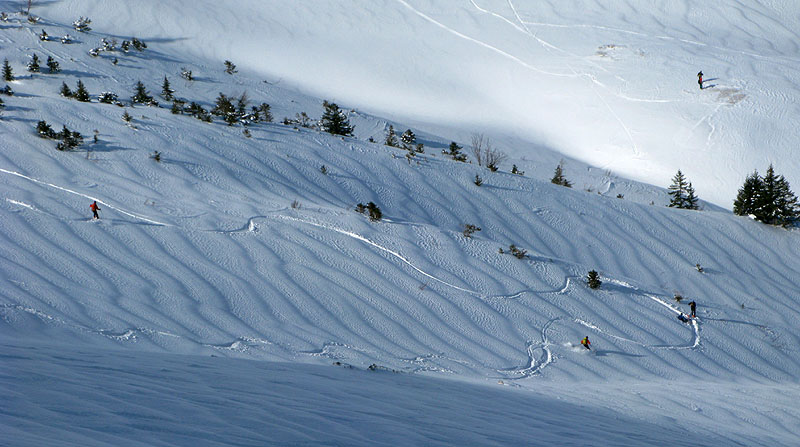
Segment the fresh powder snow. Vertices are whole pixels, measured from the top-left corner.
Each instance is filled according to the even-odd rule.
[[[800,240],[798,229],[768,226],[730,212],[735,195],[747,175],[772,163],[797,191],[800,181],[797,152],[800,5],[749,0],[710,3],[614,1],[597,4],[558,2],[378,0],[350,2],[62,0],[30,3],[34,24],[22,13],[28,2],[0,1],[0,59],[7,59],[14,73],[0,116],[0,391],[5,398],[0,428],[8,445],[585,445],[792,446],[799,440]],[[269,104],[274,121],[229,125],[215,115],[211,124],[171,109],[160,88],[166,75],[177,99],[212,110],[220,93],[251,106]],[[701,210],[670,209],[666,187],[680,168],[701,198]],[[319,131],[324,101],[337,103],[355,128],[352,137]],[[36,135],[39,121],[82,133],[85,142],[72,151],[56,151],[56,141]],[[478,163],[471,148],[478,134],[506,156],[495,173]],[[400,135],[413,129],[422,152],[383,145],[389,125]],[[88,104],[59,95],[62,82],[74,90],[80,79],[91,95]],[[138,80],[161,105],[130,104]],[[355,207],[373,202],[383,217],[373,222]],[[560,162],[572,189],[549,182]],[[452,141],[463,147],[466,164],[445,155]],[[71,26],[80,17],[89,17],[91,30],[81,33]],[[590,289],[585,279],[591,270],[599,271],[600,288]],[[690,301],[697,301],[697,318],[681,323]],[[121,105],[99,103],[103,91],[116,93]],[[34,52],[40,58],[40,73],[25,69]],[[147,43],[142,50],[120,47],[135,38]],[[60,73],[48,73],[48,56],[60,63]],[[92,220],[91,202],[99,204],[100,220]],[[224,61],[235,63],[237,72],[226,74]],[[588,335],[592,350],[579,345]]]

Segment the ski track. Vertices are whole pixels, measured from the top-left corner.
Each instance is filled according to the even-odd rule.
[[[483,296],[479,292],[472,290],[463,288],[445,281],[424,271],[416,266],[410,261],[397,252],[382,246],[356,233],[326,225],[287,216],[279,216],[279,218],[296,221],[310,225],[340,233],[361,241],[380,250],[390,254],[403,262],[419,273],[428,278],[456,290],[476,296]]]
[[[12,175],[22,178],[35,183],[82,197],[92,201],[96,201],[100,204],[109,209],[130,217],[139,220],[155,225],[164,226],[173,226],[173,225],[156,221],[124,210],[113,206],[101,199],[66,188],[29,177],[20,173],[0,168],[0,172],[5,174]]]

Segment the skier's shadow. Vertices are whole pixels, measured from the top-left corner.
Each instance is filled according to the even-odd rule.
[[[703,80],[703,84],[701,85],[701,89],[706,89],[716,87],[716,84],[712,84],[706,85],[708,83],[712,81],[718,80],[720,78],[711,78]]]
[[[609,354],[616,355],[620,355],[630,357],[645,357],[642,355],[632,354],[620,351],[600,350],[595,350],[595,356],[608,356]]]

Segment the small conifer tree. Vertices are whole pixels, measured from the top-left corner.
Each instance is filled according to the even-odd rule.
[[[154,103],[153,102],[153,97],[149,95],[144,85],[141,81],[137,81],[135,88],[135,92],[132,98],[132,103],[150,104]]]
[[[212,114],[222,117],[225,122],[232,126],[238,119],[236,108],[230,98],[222,93],[219,93],[219,95],[215,101],[215,107],[211,111]]]
[[[41,138],[56,138],[56,133],[46,121],[42,120],[37,123],[36,129],[38,134]]]
[[[733,213],[739,215],[748,215],[755,214],[758,208],[758,204],[760,200],[760,194],[763,188],[763,183],[757,171],[754,171],[753,173],[747,176],[743,185],[738,191],[737,196],[733,205]]]
[[[355,127],[350,124],[348,119],[343,111],[339,108],[337,104],[325,101],[323,102],[324,112],[320,122],[320,128],[324,131],[336,135],[351,136]]]
[[[263,104],[259,105],[257,109],[260,114],[260,119],[265,122],[272,122],[273,120],[273,116],[271,112],[270,105],[266,103],[261,103]]]
[[[473,234],[477,231],[481,231],[481,228],[473,224],[465,224],[462,233],[465,237],[470,238],[471,238]]]
[[[695,195],[695,191],[693,187],[691,182],[689,182],[686,189],[685,208],[688,209],[695,210],[699,209],[698,203],[700,199]]]
[[[386,145],[392,147],[398,147],[398,140],[395,132],[393,128],[393,125],[389,125],[384,143]]]
[[[572,187],[572,183],[568,181],[564,175],[564,162],[562,159],[555,170],[553,178],[551,180],[552,183],[567,187]]]
[[[125,123],[130,123],[132,120],[132,116],[127,112],[129,111],[125,110],[122,116],[123,121],[127,122]]]
[[[588,271],[587,280],[588,286],[593,289],[595,289],[599,288],[602,283],[599,278],[599,275],[597,271],[593,270],[592,269],[589,273]]]
[[[48,67],[50,75],[51,74],[55,74],[59,72],[60,72],[60,67],[58,62],[50,56],[49,55],[46,64]]]
[[[403,144],[404,148],[408,149],[416,144],[416,136],[411,129],[407,129],[401,136],[401,141]]]
[[[12,68],[9,63],[8,59],[4,59],[3,70],[3,78],[6,82],[10,82],[14,80],[15,79]]]
[[[800,207],[798,207],[798,199],[791,190],[788,181],[781,175],[776,174],[771,163],[762,181],[762,194],[761,192],[756,215],[757,219],[766,224],[788,226],[800,218]]]
[[[241,96],[237,99],[236,106],[236,114],[238,118],[242,117],[246,114],[247,106],[248,108],[249,99],[247,93],[243,92]]]
[[[90,96],[85,86],[80,79],[78,81],[76,89],[77,90],[73,93],[73,97],[77,100],[83,102],[90,102]]]
[[[189,81],[193,81],[194,79],[192,71],[182,67],[181,70],[181,77],[186,80]]]
[[[224,63],[225,67],[225,71],[226,73],[231,75],[238,72],[238,71],[235,64],[228,60],[225,60]]]
[[[82,16],[73,23],[73,26],[77,31],[82,32],[86,32],[91,31],[91,27],[88,25],[92,22],[91,21],[88,17],[84,17]]]
[[[115,93],[111,92],[102,92],[98,97],[98,99],[100,103],[111,104],[119,104],[118,96]]]
[[[40,67],[39,58],[37,54],[33,53],[31,60],[28,64],[27,67],[28,71],[32,73],[39,73],[40,71]]]
[[[467,156],[460,151],[464,149],[455,142],[451,142],[447,151],[442,152],[451,157],[454,161],[467,162]]]
[[[370,221],[377,221],[381,220],[382,216],[382,212],[378,206],[373,202],[369,202],[367,205],[367,210]]]
[[[135,37],[133,37],[131,42],[134,48],[138,51],[144,51],[147,47],[146,43]]]
[[[668,193],[671,197],[668,207],[687,208],[687,198],[686,200],[688,183],[681,170],[678,170],[676,174],[672,179],[672,183],[668,188]]]
[[[62,82],[62,85],[60,91],[61,96],[68,98],[71,98],[73,95],[73,93],[66,83],[67,82]]]
[[[174,99],[173,102],[171,109],[171,113],[176,114],[182,114],[184,110],[184,106],[185,102],[181,100],[177,99]]]
[[[475,175],[474,184],[477,186],[481,186],[483,182],[483,179],[477,174]]]
[[[165,74],[164,79],[164,80],[162,84],[162,89],[161,94],[164,99],[168,101],[173,101],[174,97],[174,95],[173,95],[175,91],[171,88],[169,81],[166,75]]]

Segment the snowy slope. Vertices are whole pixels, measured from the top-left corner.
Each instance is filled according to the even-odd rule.
[[[476,129],[496,137],[503,150],[520,158],[535,158],[534,151],[553,150],[625,177],[666,187],[677,170],[682,168],[702,198],[729,209],[745,177],[756,169],[763,173],[771,162],[793,184],[800,184],[800,158],[796,155],[800,74],[800,3],[750,0],[714,2],[674,1],[664,5],[635,1],[590,2],[470,0],[449,1],[397,0],[320,2],[240,1],[234,9],[225,3],[203,0],[189,3],[146,0],[140,2],[77,0],[47,6],[48,15],[69,23],[79,14],[96,17],[96,29],[108,33],[138,35],[162,41],[165,48],[192,59],[220,63],[226,58],[272,82],[298,86],[312,93],[385,116],[425,123],[427,128]],[[695,74],[702,69],[708,89],[699,91]],[[554,162],[545,166],[552,173]]]
[[[237,54],[240,45],[210,44],[208,16],[232,31],[220,35],[242,43],[251,23],[279,21],[268,3],[243,3],[240,10],[179,16],[169,10],[148,14],[164,23],[145,32],[147,22],[125,19],[135,11],[117,2],[53,3],[38,10],[43,22],[32,27],[15,16],[0,26],[0,58],[9,58],[18,76],[0,121],[0,273],[1,352],[11,369],[0,382],[5,390],[17,390],[15,411],[4,413],[0,423],[21,445],[37,443],[32,428],[50,418],[48,391],[64,387],[56,401],[61,414],[81,413],[81,403],[68,397],[88,393],[97,403],[98,425],[131,426],[121,440],[156,430],[164,444],[188,443],[203,426],[226,427],[217,416],[175,422],[146,416],[159,405],[156,397],[134,395],[166,379],[177,392],[172,414],[188,416],[207,406],[266,415],[285,411],[272,425],[276,430],[298,416],[321,429],[302,442],[365,445],[377,439],[388,444],[505,444],[533,439],[566,445],[639,445],[671,442],[678,433],[690,433],[699,445],[791,445],[797,438],[798,356],[798,232],[768,227],[711,206],[704,212],[667,209],[664,191],[570,161],[566,173],[579,187],[567,189],[548,182],[559,153],[541,149],[511,159],[527,171],[524,177],[449,160],[440,154],[453,138],[467,147],[474,122],[482,123],[498,142],[533,140],[569,154],[568,149],[521,133],[504,137],[505,124],[480,115],[451,115],[436,95],[470,97],[410,75],[404,84],[432,114],[418,113],[411,97],[399,95],[396,108],[376,95],[362,97],[305,81],[301,64],[273,72]],[[96,102],[99,91],[115,91],[126,103],[138,79],[156,94],[166,74],[180,97],[209,107],[220,92],[271,104],[277,122],[302,111],[319,118],[323,99],[342,100],[357,131],[353,139],[275,123],[251,126],[252,139],[218,121],[210,125],[163,108],[133,107],[130,127],[120,120],[124,109]],[[405,23],[444,21],[484,29],[472,16],[498,19],[479,5],[448,13],[428,4],[377,1],[361,9]],[[351,16],[299,7],[283,11],[282,25],[297,54],[314,54],[314,32],[331,20],[346,29]],[[54,440],[82,428],[73,445],[114,441],[93,422],[64,416],[40,435]],[[36,138],[34,128],[41,119],[84,133],[88,143],[74,154],[54,151],[54,142]],[[427,151],[409,164],[404,151],[377,144],[391,122],[397,129],[414,128]],[[222,445],[301,442],[293,430],[271,439],[248,422],[229,425],[245,438],[213,440]],[[109,33],[121,40],[137,35],[149,44],[145,52],[88,54]],[[59,59],[63,73],[30,75],[23,70],[31,52]],[[333,44],[328,51],[350,89],[369,84],[357,75],[359,63],[336,58]],[[57,96],[62,81],[73,87],[81,78],[94,100],[86,104]],[[700,321],[687,326],[674,318],[688,307],[672,300],[674,292],[697,301]],[[451,431],[436,439],[442,427],[475,427],[485,414],[500,415],[504,407],[513,410],[513,424],[498,416],[471,432]],[[352,209],[371,200],[381,207],[385,219],[372,223]],[[420,411],[429,411],[430,433],[402,438],[396,434],[412,432]],[[79,35],[67,26],[76,16],[90,15],[95,32]],[[562,429],[579,411],[594,430],[588,434]],[[74,34],[80,42],[68,45],[36,39],[42,28],[52,35]],[[352,410],[381,393],[374,420]],[[262,390],[285,382],[263,409],[253,410]],[[591,269],[599,270],[604,286],[593,292],[583,279]],[[323,404],[311,397],[291,400],[298,386],[329,398]],[[497,251],[513,244],[529,252],[523,260]],[[603,123],[593,123],[596,140],[613,145]],[[235,392],[201,385],[205,381],[237,383]],[[673,130],[661,126],[653,136],[642,129],[642,138],[664,139]],[[101,221],[89,220],[90,200],[100,203]],[[241,73],[224,74],[223,59],[235,60]],[[575,344],[586,334],[594,341],[592,354]],[[461,235],[466,223],[482,227],[471,239]],[[194,70],[197,81],[179,79],[181,66]],[[564,138],[576,137],[569,127],[548,126]],[[196,383],[189,379],[198,363],[208,369]],[[113,401],[133,408],[114,413],[105,403]],[[343,420],[358,426],[330,436]],[[380,380],[364,371],[372,363],[380,366]],[[349,395],[362,386],[361,397],[350,406]],[[435,405],[454,396],[461,400],[448,407]],[[333,361],[353,366],[355,370],[330,368]],[[466,90],[480,81],[462,76]],[[419,42],[438,42],[420,30]],[[161,164],[150,158],[155,149],[163,153]],[[448,52],[476,51],[448,44]],[[478,101],[490,111],[495,99]],[[717,154],[715,167],[730,161]],[[456,407],[464,416],[451,422]],[[550,11],[550,20],[567,13]],[[91,390],[79,382],[101,384]],[[276,374],[257,377],[265,368]]]

